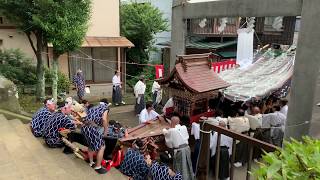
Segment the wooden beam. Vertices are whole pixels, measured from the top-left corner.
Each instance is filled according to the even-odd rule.
[[[213,17],[253,17],[276,16],[296,16],[301,15],[302,5],[302,0],[217,0],[219,1],[214,1],[194,3],[189,2],[182,5],[183,7],[183,18],[186,19],[196,18]]]

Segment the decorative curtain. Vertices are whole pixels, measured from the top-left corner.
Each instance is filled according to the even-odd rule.
[[[238,33],[237,50],[237,62],[240,66],[241,69],[243,69],[252,64],[253,58],[253,38],[254,30],[249,30],[246,28],[242,28],[244,29],[238,29]]]

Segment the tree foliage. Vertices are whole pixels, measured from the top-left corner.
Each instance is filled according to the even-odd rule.
[[[17,28],[24,32],[27,36],[31,46],[36,56],[37,60],[37,99],[39,100],[45,96],[45,88],[44,69],[43,56],[42,55],[43,51],[47,45],[47,41],[44,35],[45,33],[43,29],[37,23],[34,19],[35,15],[42,16],[38,13],[43,13],[48,14],[48,12],[41,11],[43,7],[41,6],[42,4],[38,3],[42,0],[18,0],[20,1],[12,0],[0,0],[0,13],[10,20],[10,22],[17,26]],[[36,38],[36,42],[33,41],[32,36],[33,34]]]
[[[0,51],[0,74],[10,80],[17,85],[34,85],[37,83],[36,76],[36,67],[32,65],[31,60],[32,62],[32,60],[26,57],[25,54],[18,49],[12,49],[8,50]]]
[[[151,3],[141,3],[132,2],[128,3],[121,4],[120,11],[121,35],[129,39],[135,46],[127,51],[127,59],[132,62],[139,63],[146,63],[149,59],[149,51],[152,47],[154,40],[155,34],[160,32],[167,31],[168,27],[168,20],[163,18],[163,13],[157,8],[151,5]],[[127,72],[132,75],[136,75],[144,69],[140,66],[136,67],[128,65]]]
[[[52,88],[53,98],[57,100],[58,78],[58,58],[63,54],[69,51],[72,51],[80,47],[83,41],[87,31],[88,27],[88,22],[90,18],[91,10],[91,1],[89,0],[37,0],[42,8],[40,11],[39,15],[34,15],[33,18],[37,26],[39,26],[46,32],[45,35],[48,42],[52,44],[53,50],[53,59],[52,70],[53,68]]]
[[[42,28],[46,33],[46,37],[49,43],[53,44],[53,50],[55,54],[60,55],[66,52],[75,50],[76,48],[80,47],[86,34],[88,27],[88,22],[90,18],[91,8],[90,9],[91,1],[89,0],[39,0],[39,3],[42,8],[40,13],[33,16],[36,25]]]
[[[265,180],[269,179],[278,180],[313,180],[320,179],[320,140],[312,139],[309,137],[304,137],[302,142],[292,139],[291,142],[285,142],[284,149],[272,153],[268,153],[263,156],[263,160],[260,164],[260,168],[255,170],[253,174],[260,180]]]

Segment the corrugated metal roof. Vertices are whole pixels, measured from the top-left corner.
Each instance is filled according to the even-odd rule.
[[[203,39],[200,40],[196,39],[190,39],[190,40],[186,45],[187,48],[204,49],[218,49],[231,46],[237,44],[237,41],[220,42],[213,42],[207,41]],[[157,43],[157,45],[170,47],[171,45],[171,41],[164,41],[166,42]]]
[[[124,37],[102,37],[89,36],[85,37],[84,41],[81,47],[134,47],[134,44]],[[48,43],[48,47],[52,47],[52,43]]]
[[[84,41],[82,47],[134,47],[134,44],[130,42],[127,38],[123,37],[93,37],[87,36]]]

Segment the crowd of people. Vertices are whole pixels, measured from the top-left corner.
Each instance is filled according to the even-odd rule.
[[[197,161],[199,156],[200,144],[200,125],[197,121],[190,124],[190,118],[186,116],[182,116],[178,113],[174,103],[174,98],[171,97],[164,106],[162,110],[162,114],[154,111],[158,104],[161,97],[161,89],[158,83],[154,83],[152,88],[153,96],[153,102],[145,102],[144,94],[146,89],[145,81],[142,75],[134,88],[134,93],[136,98],[135,109],[140,124],[153,124],[156,120],[169,122],[170,127],[162,130],[168,151],[160,153],[158,161],[149,153],[143,150],[145,145],[141,139],[136,139],[132,146],[125,150],[125,154],[118,166],[120,172],[134,180],[142,180],[150,178],[159,180],[176,179],[192,180],[195,179]],[[64,147],[64,153],[73,151],[64,144],[60,131],[67,129],[69,134],[68,139],[71,142],[77,142],[88,147],[88,163],[97,173],[102,174],[107,173],[107,169],[102,165],[107,156],[111,154],[115,149],[118,139],[127,136],[125,128],[119,123],[113,120],[109,120],[110,104],[107,99],[101,99],[98,105],[93,105],[83,99],[85,86],[82,72],[78,71],[74,79],[78,97],[82,108],[79,108],[79,103],[70,97],[58,107],[53,99],[46,99],[44,102],[44,107],[40,108],[34,115],[30,124],[31,130],[35,137],[42,137],[47,145],[52,148]],[[214,110],[214,117],[209,117],[206,122],[215,124],[269,143],[281,147],[284,133],[284,129],[288,110],[288,100],[271,97],[264,102],[239,103],[221,102],[220,98],[218,103],[209,108]],[[232,154],[232,148],[233,138],[221,134],[220,144],[220,152],[219,179],[229,179],[230,158]],[[236,146],[235,162],[234,166],[239,167],[248,162],[248,144],[240,141]],[[113,95],[112,100],[115,105],[124,104],[121,95],[121,82],[119,76],[119,71],[116,71],[113,80]],[[215,160],[217,141],[217,133],[212,131],[210,139],[211,158],[209,159],[211,166]],[[195,141],[194,146],[191,150],[189,146],[190,141],[189,136],[189,131]],[[254,158],[260,158],[262,153],[257,147],[254,151]],[[79,116],[80,111],[85,112],[86,116]]]

